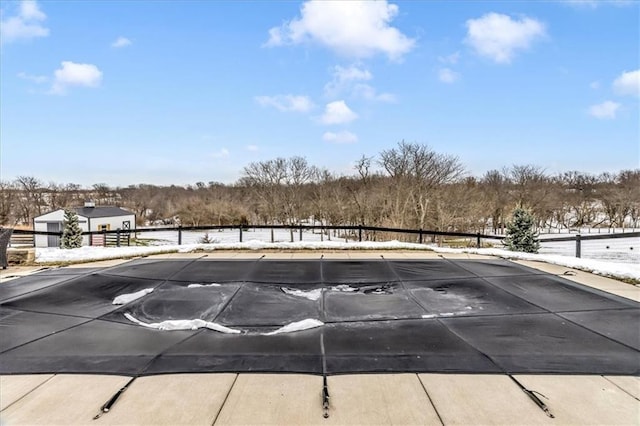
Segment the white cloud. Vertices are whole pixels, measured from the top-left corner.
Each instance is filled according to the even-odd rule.
[[[446,83],[453,83],[459,79],[460,75],[460,74],[448,68],[443,68],[439,70],[438,76],[440,81]]]
[[[65,94],[68,88],[73,86],[90,87],[98,87],[101,83],[103,74],[94,64],[88,64],[76,63],[69,61],[62,61],[62,67],[54,72],[54,81],[50,93],[53,94]]]
[[[359,116],[349,108],[346,104],[344,100],[340,100],[326,104],[325,111],[321,118],[322,123],[331,125],[332,124],[341,124],[350,122],[356,119]]]
[[[367,69],[360,68],[356,65],[352,65],[347,68],[339,66],[334,67],[334,80],[341,83],[353,81],[371,80],[373,76]]]
[[[246,150],[251,152],[255,152],[259,151],[259,147],[256,145],[255,145],[251,144],[253,145],[248,145],[246,146]]]
[[[351,94],[354,97],[371,101],[390,102],[396,102],[396,96],[390,93],[378,93],[375,88],[367,84],[356,84],[353,88]]]
[[[624,72],[617,78],[613,81],[613,88],[615,93],[621,95],[631,95],[640,96],[640,69],[634,71]]]
[[[589,109],[589,114],[594,117],[600,119],[614,119],[616,116],[616,114],[621,105],[615,102],[611,101],[605,101],[600,104],[592,105]]]
[[[373,78],[372,74],[367,69],[361,68],[355,65],[352,65],[346,68],[338,65],[334,67],[332,74],[333,77],[331,81],[324,86],[324,92],[326,96],[333,97],[338,95],[351,87],[355,82],[362,81],[367,81]]]
[[[544,23],[531,18],[523,17],[519,20],[502,14],[494,13],[489,13],[477,19],[471,19],[466,21],[467,31],[467,36],[465,40],[479,55],[487,57],[498,63],[510,63],[513,56],[518,51],[527,49],[536,40],[545,36],[546,32]]]
[[[306,96],[286,94],[288,95],[262,96],[258,96],[254,99],[262,106],[270,106],[282,111],[307,112],[311,110],[314,105],[310,99]]]
[[[375,88],[365,82],[373,79],[373,76],[369,70],[356,65],[352,65],[348,67],[335,66],[332,73],[333,77],[331,81],[324,86],[324,93],[326,97],[334,98],[344,93],[348,93],[350,96],[367,100],[389,102],[395,102],[395,95],[387,93],[378,93]]]
[[[20,7],[20,15],[23,19],[27,20],[31,20],[42,21],[46,19],[46,15],[40,10],[36,1],[34,0],[22,0]]]
[[[337,133],[331,132],[325,132],[322,137],[324,141],[332,143],[344,144],[355,143],[358,141],[357,135],[351,132],[347,131],[342,131]]]
[[[600,82],[598,81],[594,81],[590,83],[589,86],[591,89],[596,90],[600,88]]]
[[[269,39],[265,45],[269,46],[292,45],[310,42],[319,44],[347,57],[360,58],[370,57],[379,53],[387,55],[391,60],[398,60],[415,46],[415,41],[401,33],[397,28],[390,26],[390,22],[398,15],[398,5],[390,4],[385,0],[377,1],[337,1],[311,0],[304,3],[301,8],[301,16],[269,30]]]
[[[122,48],[128,46],[132,44],[132,41],[126,37],[120,36],[112,43],[111,42],[111,47],[116,48]]]
[[[223,148],[218,151],[212,153],[211,156],[212,157],[218,159],[226,158],[229,156],[229,152],[228,149],[224,148]]]
[[[443,63],[448,64],[455,64],[459,61],[460,57],[460,52],[456,52],[447,56],[442,56],[438,57],[438,60]]]
[[[34,83],[39,84],[45,83],[49,81],[49,77],[45,76],[31,75],[24,72],[21,72],[17,74],[17,76],[22,79],[34,82]]]
[[[42,25],[42,21],[46,20],[46,15],[40,10],[36,0],[21,0],[19,11],[16,16],[11,16],[6,19],[0,20],[0,38],[2,44],[9,43],[20,40],[27,40],[39,37],[45,37],[49,35],[49,29]]]

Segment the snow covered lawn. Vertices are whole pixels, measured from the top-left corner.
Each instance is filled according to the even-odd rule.
[[[77,262],[132,257],[154,254],[171,253],[185,253],[198,251],[233,250],[239,249],[250,250],[270,249],[301,250],[414,250],[434,251],[441,253],[466,253],[495,256],[502,258],[539,261],[587,271],[596,274],[624,279],[640,280],[640,263],[624,263],[607,260],[588,259],[552,254],[533,254],[513,252],[502,249],[487,248],[483,249],[456,249],[394,241],[382,242],[371,242],[305,241],[271,243],[255,240],[239,243],[190,244],[178,245],[168,245],[148,247],[83,247],[76,249],[36,248],[36,262],[41,263]]]

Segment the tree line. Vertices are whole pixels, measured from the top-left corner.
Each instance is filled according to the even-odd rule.
[[[98,205],[115,205],[131,210],[136,214],[138,225],[177,225],[189,226],[247,224],[297,224],[309,221],[326,225],[358,225],[463,232],[496,232],[504,228],[515,206],[524,206],[533,213],[537,227],[575,228],[580,227],[638,227],[640,223],[640,169],[595,175],[576,171],[570,171],[553,175],[536,165],[514,165],[490,171],[479,177],[470,176],[458,157],[436,152],[426,145],[403,142],[372,157],[364,156],[357,160],[352,175],[337,175],[298,156],[251,163],[242,169],[241,178],[231,184],[197,182],[188,186],[140,184],[114,188],[101,182],[85,188],[77,184],[46,183],[32,176],[20,176],[12,181],[0,181],[0,221],[3,225],[32,224],[33,218],[49,211],[79,205],[90,199]]]

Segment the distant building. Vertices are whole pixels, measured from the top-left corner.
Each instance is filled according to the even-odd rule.
[[[83,232],[88,231],[116,230],[119,229],[126,231],[135,229],[135,214],[119,207],[109,206],[96,206],[91,202],[85,202],[84,207],[76,207],[70,208],[77,213],[80,227]],[[64,209],[59,209],[34,218],[34,231],[61,232],[63,228],[64,214]],[[35,235],[35,247],[60,247],[60,237],[56,236],[40,235]],[[83,236],[83,245],[90,245],[96,242],[89,236]]]

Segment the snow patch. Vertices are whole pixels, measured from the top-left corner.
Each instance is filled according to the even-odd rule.
[[[330,288],[332,291],[345,292],[356,292],[360,289],[353,287],[352,287],[346,284],[342,284],[340,285],[334,286]]]
[[[510,251],[502,249],[494,249],[490,248],[484,249],[471,248],[467,249],[455,249],[430,246],[433,251],[440,253],[464,253],[495,256],[507,259],[511,259],[533,261],[538,261],[581,270],[599,275],[640,280],[640,264],[619,263],[615,262],[556,255],[527,253]]]
[[[152,288],[147,288],[134,293],[130,293],[117,296],[112,303],[114,305],[122,305],[138,299],[143,297],[148,294],[155,290]]]
[[[460,311],[458,312],[448,312],[436,314],[430,314],[422,315],[421,318],[423,319],[444,318],[456,316],[461,315],[466,315],[470,313],[467,311]],[[467,310],[471,310],[472,308],[468,306],[464,308]]]
[[[305,319],[300,321],[291,323],[280,328],[274,331],[268,333],[264,333],[264,335],[274,335],[283,333],[287,333],[315,328],[324,325],[324,323],[318,320],[314,319]]]
[[[204,284],[198,283],[188,284],[187,288],[193,288],[212,287],[218,287],[222,285],[217,283]]]
[[[281,287],[281,290],[286,294],[294,296],[299,297],[305,298],[313,301],[317,301],[322,295],[322,289],[316,289],[305,291],[303,290],[293,289],[285,287]]]
[[[165,331],[184,330],[196,330],[202,328],[206,328],[223,333],[232,334],[238,334],[242,331],[229,328],[216,323],[205,321],[200,319],[184,320],[167,320],[157,323],[146,323],[137,319],[127,312],[123,315],[129,320],[139,325],[146,327]]]

